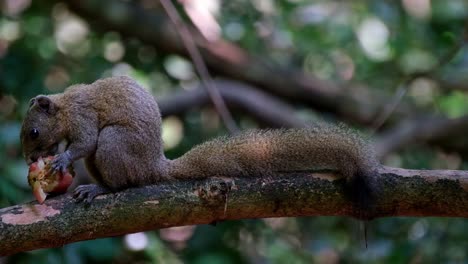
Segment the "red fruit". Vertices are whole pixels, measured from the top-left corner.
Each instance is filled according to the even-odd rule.
[[[46,192],[45,194],[41,186],[40,182],[36,181],[33,185],[32,187],[33,189],[33,194],[38,202],[41,204],[44,202],[47,196]]]
[[[44,158],[39,158],[37,162],[31,164],[29,168],[28,181],[33,190],[33,193],[39,203],[43,203],[49,193],[54,193],[58,194],[65,193],[68,188],[71,184],[74,176],[73,168],[71,167],[67,168],[67,171],[63,173],[59,172],[48,173],[50,170],[51,163],[54,158],[53,156],[49,156]]]
[[[73,180],[73,175],[72,175],[67,171],[68,172],[64,173],[59,172],[60,175],[59,180],[57,186],[50,191],[52,193],[65,193],[71,184]]]

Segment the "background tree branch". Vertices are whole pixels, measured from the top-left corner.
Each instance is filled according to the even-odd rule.
[[[305,127],[312,124],[298,117],[294,108],[284,101],[267,93],[256,89],[246,84],[230,80],[217,79],[213,81],[220,93],[223,99],[229,107],[248,114],[261,123],[271,127]],[[192,89],[180,91],[157,100],[163,116],[176,115],[180,115],[192,109],[212,104],[208,92],[198,85]]]
[[[343,192],[344,180],[332,174],[314,173],[303,174],[273,175],[267,178],[214,178],[198,181],[184,181],[170,182],[128,190],[96,198],[90,206],[74,202],[69,194],[50,199],[41,205],[33,202],[0,209],[0,255],[8,255],[23,251],[49,247],[58,247],[68,243],[167,227],[184,225],[207,224],[225,220],[253,218],[336,215],[358,217],[357,213]],[[429,216],[468,217],[468,171],[430,170],[411,170],[383,167],[379,170],[381,182],[384,186],[374,213],[374,217],[399,216]]]
[[[270,94],[295,103],[299,102],[314,109],[329,112],[349,122],[369,126],[376,122],[393,102],[388,100],[390,95],[353,85],[340,85],[320,80],[312,74],[295,69],[281,67],[264,58],[256,57],[234,44],[224,40],[208,41],[195,29],[189,27],[190,33],[210,70],[227,78],[243,82],[251,88],[263,90],[265,94]],[[71,10],[99,29],[119,31],[124,37],[135,37],[163,52],[174,53],[188,57],[187,52],[182,43],[176,29],[160,6],[148,10],[136,3],[107,0],[97,2],[68,0],[66,2]],[[403,100],[385,116],[385,124],[383,141],[378,151],[383,155],[398,149],[407,142],[411,142],[407,136],[390,144],[388,140],[390,134],[397,135],[396,130],[414,120],[441,120],[436,125],[426,124],[436,130],[448,129],[436,137],[418,137],[417,142],[424,143],[429,142],[449,151],[456,151],[463,155],[468,154],[468,145],[453,144],[453,140],[462,140],[461,135],[452,129],[468,125],[468,120],[464,119],[456,120],[460,125],[444,127],[444,123],[454,123],[450,119],[434,115]],[[227,104],[236,105],[259,120],[263,120],[275,127],[293,127],[307,125],[302,121],[297,119],[285,107],[279,108],[287,110],[285,114],[280,114],[278,120],[271,120],[270,114],[282,112],[272,110],[271,106],[261,112],[259,104],[255,109],[245,95],[247,89],[242,89],[242,85],[230,85],[231,91],[221,91],[224,100],[230,100]],[[187,92],[185,96],[178,94],[177,99],[185,98],[185,103],[207,104],[204,92]],[[465,43],[463,39],[440,59],[438,65],[445,64]],[[163,102],[163,113],[165,107],[172,108]],[[237,87],[242,95],[236,96]],[[198,100],[188,98],[194,95]],[[286,105],[285,101],[280,105]],[[288,121],[288,115],[292,120]]]
[[[409,144],[416,144],[429,143],[433,145],[444,147],[451,151],[456,151],[464,157],[468,157],[468,139],[466,139],[466,132],[468,128],[468,116],[464,116],[451,119],[443,117],[434,117],[423,116],[423,117],[406,120],[401,122],[397,125],[378,135],[375,141],[374,147],[378,156],[383,157],[393,151],[396,151]]]
[[[359,97],[353,87],[339,86],[330,82],[322,81],[312,74],[306,74],[300,70],[278,66],[262,57],[258,57],[229,42],[223,40],[211,41],[206,41],[197,30],[192,29],[190,32],[210,70],[225,77],[245,82],[273,94],[292,101],[305,103],[314,108],[327,111],[340,116],[352,122],[363,124],[371,124],[387,104],[387,97],[380,95],[368,90],[364,94],[360,88]],[[134,2],[123,2],[111,0],[104,0],[100,2],[68,0],[66,2],[72,11],[100,29],[117,31],[126,37],[135,37],[161,51],[188,56],[186,51],[181,42],[176,29],[161,9],[146,10]],[[415,109],[402,102],[389,119],[390,123],[394,118],[405,116],[410,113],[414,113]]]
[[[422,115],[417,117],[403,119],[391,127],[374,135],[374,147],[378,156],[382,158],[392,152],[397,151],[410,144],[421,144],[428,143],[435,146],[440,146],[449,151],[455,151],[464,157],[468,157],[468,142],[465,138],[465,132],[468,127],[468,117],[464,116],[457,118],[449,118],[441,116]],[[217,78],[214,82],[222,97],[229,107],[245,113],[254,118],[261,123],[271,127],[282,127],[286,128],[297,127],[305,127],[313,125],[313,121],[299,118],[294,108],[283,100],[249,85],[236,81]],[[196,88],[183,90],[159,99],[158,103],[164,116],[175,115],[181,115],[192,109],[210,105],[209,94],[198,84]]]

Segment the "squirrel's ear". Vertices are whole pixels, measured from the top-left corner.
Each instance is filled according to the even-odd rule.
[[[55,105],[49,97],[42,95],[40,95],[33,99],[42,110],[49,114],[55,114],[57,109],[56,105]]]

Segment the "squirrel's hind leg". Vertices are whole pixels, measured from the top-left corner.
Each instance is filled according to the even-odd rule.
[[[77,187],[74,191],[73,197],[77,203],[84,201],[88,204],[90,204],[95,197],[99,195],[106,194],[111,192],[109,189],[98,185],[92,184],[90,184],[86,185],[81,185]]]
[[[126,128],[118,126],[109,126],[102,129],[99,134],[96,150],[94,154],[85,159],[86,167],[90,175],[97,181],[98,185],[92,184],[79,186],[75,189],[74,196],[77,202],[85,201],[89,203],[98,195],[117,191],[132,186],[131,182],[132,178],[138,176],[130,174],[138,171],[132,167],[139,163],[134,160],[139,157],[132,153],[137,153],[137,150],[131,148],[131,142],[136,139],[128,138],[132,135]]]
[[[114,191],[118,191],[126,188],[139,186],[145,184],[147,176],[151,174],[153,161],[148,161],[148,159],[154,159],[152,152],[152,145],[154,140],[147,139],[144,134],[127,127],[114,125],[108,126],[102,129],[99,134],[95,156],[94,163],[101,179],[101,185]]]

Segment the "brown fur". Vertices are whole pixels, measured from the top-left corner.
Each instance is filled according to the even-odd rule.
[[[63,93],[48,96],[57,109],[55,114],[44,113],[38,104],[34,103],[29,110],[23,124],[21,136],[25,157],[29,162],[45,154],[43,149],[64,139],[68,140],[69,144],[68,149],[72,156],[72,160],[84,159],[89,172],[100,184],[114,190],[157,182],[168,175],[166,171],[169,163],[165,158],[163,152],[160,131],[161,118],[158,107],[153,97],[133,80],[127,77],[115,77],[99,80],[89,85],[83,84],[71,86]],[[31,140],[27,133],[33,128],[38,128],[40,132],[39,139]]]
[[[52,104],[43,106],[44,96],[35,97],[24,121],[21,136],[25,158],[30,162],[42,156],[56,152],[56,145],[65,138],[69,143],[68,148],[72,161],[84,158],[90,174],[104,187],[115,190],[156,183],[164,179],[181,178],[203,178],[213,176],[256,176],[269,175],[280,172],[300,172],[331,171],[339,173],[345,177],[350,185],[352,195],[358,204],[364,203],[374,192],[374,180],[378,164],[371,149],[367,145],[362,138],[345,128],[327,125],[319,125],[315,127],[300,129],[266,130],[246,132],[232,137],[222,137],[197,146],[181,157],[173,161],[168,160],[164,157],[161,136],[161,119],[158,107],[153,97],[133,80],[127,77],[115,77],[99,80],[91,84],[82,84],[71,86],[63,93],[48,96]],[[38,128],[40,136],[33,140],[29,134],[32,128]]]
[[[366,144],[363,139],[347,129],[329,125],[322,124],[314,127],[299,129],[255,130],[246,132],[230,137],[223,137],[207,142],[195,147],[190,151],[175,161],[173,176],[177,178],[200,177],[206,177],[207,172],[212,175],[227,176],[245,176],[270,175],[279,172],[303,172],[332,171],[340,173],[350,178],[360,170],[374,171],[378,163],[374,157],[373,151]]]

